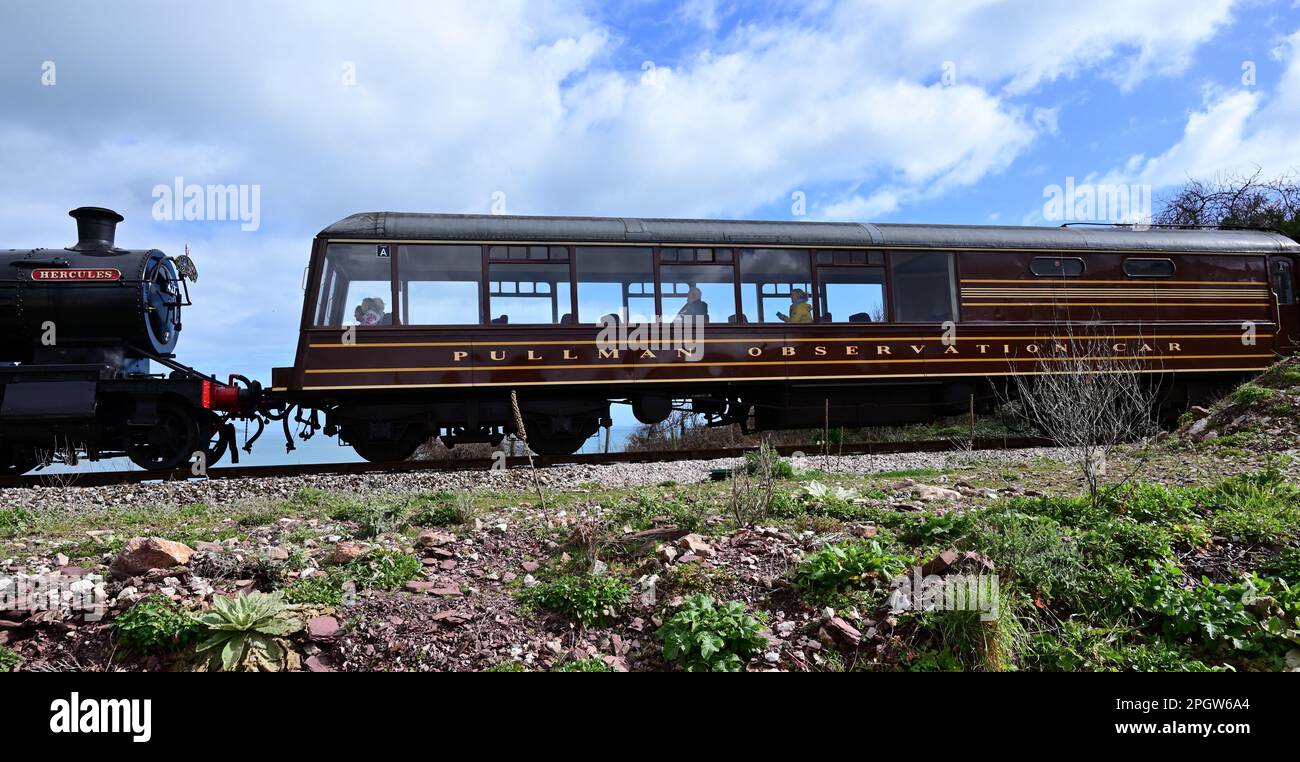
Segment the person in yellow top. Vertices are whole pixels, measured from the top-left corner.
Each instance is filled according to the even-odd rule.
[[[776,313],[778,318],[784,322],[791,323],[812,323],[812,308],[808,302],[809,296],[805,291],[796,288],[792,290],[791,295],[792,302],[789,316],[781,312]]]

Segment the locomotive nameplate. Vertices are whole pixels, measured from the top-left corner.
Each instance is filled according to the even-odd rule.
[[[92,281],[119,281],[122,276],[121,271],[115,268],[77,268],[73,269],[59,268],[47,268],[31,270],[31,280],[36,281],[75,281],[79,282]]]

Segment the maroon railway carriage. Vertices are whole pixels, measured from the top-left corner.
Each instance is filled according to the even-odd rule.
[[[1300,325],[1295,296],[1300,245],[1279,234],[1261,231],[1071,227],[1055,228],[368,213],[351,216],[324,229],[314,241],[295,365],[274,370],[273,390],[289,402],[325,411],[327,433],[337,433],[368,460],[403,459],[432,434],[448,442],[496,442],[515,429],[509,392],[516,391],[530,444],[542,453],[572,453],[608,419],[610,402],[628,402],[642,422],[662,421],[679,399],[718,424],[737,422],[758,429],[823,426],[858,426],[922,419],[965,409],[972,396],[987,402],[994,384],[1011,374],[1048,372],[1068,336],[1103,336],[1113,352],[1159,378],[1173,404],[1268,366],[1278,354],[1296,351]],[[674,317],[688,304],[700,332],[646,338],[654,315]]]

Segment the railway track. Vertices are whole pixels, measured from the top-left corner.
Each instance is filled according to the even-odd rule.
[[[88,472],[79,474],[36,474],[0,477],[0,488],[23,487],[31,488],[88,487],[125,484],[203,479],[228,479],[438,471],[469,471],[490,469],[497,461],[491,458],[467,458],[463,459],[417,460],[388,463],[359,462],[254,466],[229,466],[209,468],[206,477],[195,476],[187,468],[169,472],[117,471]],[[579,454],[564,456],[533,456],[532,461],[537,467],[582,464],[643,463],[736,458],[758,449],[754,446],[662,451]],[[833,448],[830,456],[921,452],[942,452],[959,448],[952,440],[918,440],[914,441],[846,444]],[[969,449],[990,450],[1051,446],[1050,440],[1034,437],[976,439]],[[808,456],[820,456],[823,452],[814,446],[779,445],[774,448],[785,457],[801,451]],[[505,458],[505,468],[527,467],[529,460],[524,455]]]

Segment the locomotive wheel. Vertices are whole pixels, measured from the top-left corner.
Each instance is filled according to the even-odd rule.
[[[158,420],[155,425],[132,434],[127,449],[128,456],[134,463],[144,469],[154,471],[172,470],[187,462],[200,445],[200,426],[188,407],[176,402],[164,401],[158,404],[157,413]]]
[[[406,430],[393,440],[369,440],[356,436],[352,436],[345,430],[342,435],[349,443],[357,454],[367,461],[376,463],[402,461],[408,459],[424,441],[423,433],[417,428],[411,428]]]

